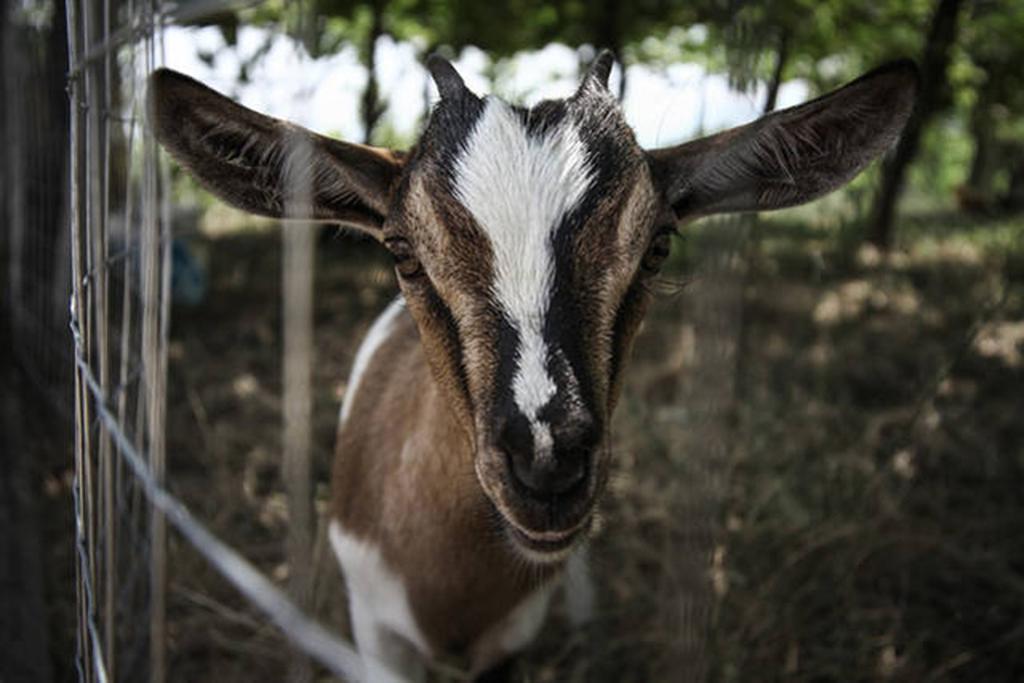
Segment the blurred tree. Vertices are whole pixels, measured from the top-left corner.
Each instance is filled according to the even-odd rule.
[[[239,25],[278,26],[300,43],[311,58],[337,53],[347,44],[356,46],[360,60],[367,70],[367,81],[360,99],[360,113],[364,142],[370,142],[385,110],[376,73],[376,53],[378,41],[387,34],[399,40],[412,38],[413,34],[404,30],[412,25],[400,19],[415,3],[407,0],[308,0],[297,2],[271,0],[251,9],[202,14],[190,25],[218,27],[228,46],[237,45]],[[242,60],[238,77],[241,82],[248,81],[250,68],[268,53],[276,36],[273,32],[268,32],[261,46]],[[212,61],[215,55],[205,54],[199,56],[206,61]]]
[[[380,125],[386,106],[376,74],[377,47],[383,37],[411,43],[421,57],[439,49],[453,58],[470,45],[485,51],[493,61],[492,74],[515,53],[558,42],[577,48],[582,67],[600,46],[613,50],[619,62],[638,61],[664,65],[697,59],[712,71],[727,72],[732,85],[748,92],[764,83],[762,106],[765,113],[775,110],[782,84],[797,77],[822,92],[890,58],[922,54],[923,82],[921,104],[896,152],[885,164],[867,238],[882,246],[891,240],[892,216],[906,170],[922,144],[921,133],[933,116],[957,100],[960,114],[970,110],[969,125],[976,148],[968,185],[990,194],[995,186],[1007,193],[1014,177],[1024,195],[1024,163],[1019,174],[1012,173],[1012,142],[1020,136],[1013,130],[1024,87],[1019,69],[1024,43],[1016,38],[1024,32],[1024,3],[1007,0],[878,0],[869,4],[854,0],[765,0],[755,3],[730,0],[696,0],[685,5],[671,0],[639,0],[627,6],[614,0],[508,0],[486,3],[475,0],[307,0],[297,3],[273,0],[253,9],[205,20],[219,26],[229,42],[236,39],[240,15],[246,23],[279,23],[300,40],[313,58],[355,45],[368,74],[359,107],[366,142],[388,134]],[[972,10],[961,45],[970,58],[957,57],[954,80],[947,79],[957,35],[958,15],[965,5]],[[622,97],[627,87],[624,68],[619,93]],[[430,97],[429,79],[424,80],[424,99]],[[262,57],[258,49],[251,60]]]
[[[363,142],[367,144],[373,141],[377,127],[387,107],[381,96],[377,70],[377,50],[380,39],[387,35],[397,40],[411,39],[418,31],[409,31],[410,24],[400,19],[412,9],[412,3],[398,0],[312,0],[306,3],[300,3],[297,20],[300,25],[294,33],[300,37],[313,58],[339,51],[346,42],[357,46],[360,61],[367,69],[367,81],[361,97],[359,110],[363,129]]]
[[[613,51],[620,66],[625,67],[626,50],[652,34],[663,34],[673,26],[690,24],[699,16],[692,7],[670,0],[637,0],[627,6],[617,0],[511,0],[504,2],[481,3],[477,0],[411,0],[405,8],[411,18],[422,23],[428,37],[426,43],[432,50],[443,46],[455,54],[470,45],[486,51],[494,60],[510,57],[518,52],[538,48],[556,41],[577,48],[587,46],[593,49],[581,52],[584,61],[591,59],[597,49],[606,48]],[[619,89],[620,98],[624,95],[626,86],[624,67]]]
[[[764,113],[774,110],[781,84],[790,77],[809,81],[820,93],[828,90],[883,62],[919,52],[921,34],[930,10],[928,0],[880,0],[869,4],[853,0],[769,0],[741,5],[737,11],[723,11],[714,0],[705,0],[709,4],[699,13],[709,26],[711,48],[720,47],[724,53],[724,64],[718,65],[726,71],[732,86],[744,91],[750,91],[761,82],[766,85]]]
[[[967,126],[975,147],[964,193],[979,200],[983,208],[991,210],[997,202],[997,196],[1006,209],[1024,208],[1015,204],[1012,189],[1016,169],[1020,166],[1021,144],[1024,134],[1021,116],[1024,111],[1024,72],[1019,68],[1024,60],[1024,4],[1007,0],[982,0],[972,5],[970,17],[963,30],[963,46],[972,68],[966,69],[965,84],[961,84],[970,103],[966,118]]]
[[[665,0],[637,0],[627,5],[616,0],[601,0],[594,2],[583,0],[560,0],[551,4],[557,11],[558,20],[554,39],[577,48],[586,45],[599,49],[611,49],[620,66],[619,99],[624,98],[628,84],[625,57],[627,49],[654,35],[662,35],[674,26],[689,26],[700,19],[699,6]]]
[[[882,180],[873,211],[873,217],[866,236],[868,241],[881,249],[887,249],[891,244],[896,203],[902,190],[907,168],[917,153],[923,129],[932,117],[951,101],[947,71],[950,63],[950,52],[956,39],[962,0],[937,0],[921,61],[921,81],[916,107],[893,154],[883,165]]]
[[[737,12],[724,12],[712,1],[701,14],[709,21],[711,42],[721,44],[725,54],[725,65],[731,86],[743,91],[752,91],[760,81],[766,83],[766,94],[762,109],[765,114],[776,109],[779,90],[795,53],[816,53],[813,44],[820,41],[822,35],[831,33],[831,5],[823,2],[817,11],[810,10],[807,0],[768,0],[768,2],[744,4]]]

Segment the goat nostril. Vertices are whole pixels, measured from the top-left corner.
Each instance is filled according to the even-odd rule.
[[[506,453],[518,459],[531,460],[530,456],[534,448],[533,437],[529,425],[525,418],[518,417],[508,420],[500,429],[498,437],[498,446]]]
[[[522,487],[531,492],[539,492],[540,482],[530,461],[520,455],[509,453],[507,456],[509,460],[509,469],[514,479]]]
[[[532,458],[529,454],[506,452],[510,473],[517,483],[530,494],[536,496],[555,496],[565,494],[579,486],[586,479],[587,469],[587,460],[584,454],[574,454],[574,458],[564,456],[557,458],[547,457],[540,459]]]
[[[552,485],[555,493],[562,494],[567,492],[577,487],[585,478],[587,470],[586,463],[586,455],[581,455],[580,457],[560,462],[553,480]]]
[[[562,424],[549,427],[555,441],[539,452],[529,421],[521,415],[514,415],[502,423],[497,430],[494,446],[505,456],[508,475],[522,492],[530,496],[543,498],[568,494],[586,481],[590,458],[596,445],[595,430],[581,429],[576,425]]]

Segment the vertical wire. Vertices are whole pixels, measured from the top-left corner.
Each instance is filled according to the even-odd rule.
[[[313,512],[312,508],[311,445],[313,326],[313,274],[315,266],[314,225],[306,221],[293,221],[283,226],[282,240],[284,244],[282,265],[283,331],[283,474],[289,517],[286,551],[289,570],[289,592],[302,610],[308,609],[311,595]],[[313,152],[307,140],[295,136],[288,150],[285,212],[288,217],[303,219],[308,217],[312,199],[311,156]],[[304,683],[313,679],[310,659],[296,652],[289,662],[288,679],[291,683]],[[314,25],[314,17],[305,22],[306,11],[314,11],[308,3],[300,2],[297,8],[300,18],[299,27]],[[301,34],[294,37],[299,42]]]
[[[300,607],[306,610],[310,591],[312,504],[310,453],[311,431],[311,373],[313,346],[313,328],[312,301],[314,258],[314,227],[308,222],[286,225],[282,237],[284,243],[282,277],[284,306],[283,329],[284,404],[283,469],[289,515],[287,546],[290,592]],[[293,176],[292,200],[288,209],[298,217],[309,200],[308,172]],[[311,675],[308,659],[304,657],[295,657],[290,668],[290,681],[310,680]],[[300,144],[288,151],[291,156],[304,160],[308,169],[309,144]]]
[[[152,134],[146,131],[153,146],[153,162],[156,166],[157,194],[160,221],[161,279],[159,290],[159,335],[157,339],[157,374],[155,420],[152,425],[151,444],[157,459],[160,485],[165,485],[166,473],[166,383],[168,368],[168,341],[170,329],[170,316],[173,232],[170,208],[170,170],[167,161],[159,152]],[[159,521],[161,532],[159,557],[161,578],[160,590],[165,596],[167,582],[166,525],[165,518],[161,514]],[[159,41],[161,64],[166,60],[156,23],[150,23],[151,30],[147,37],[154,55],[155,62]],[[165,610],[166,597],[161,602],[161,609]],[[161,615],[161,622],[165,622],[165,615]],[[167,644],[161,646],[163,654]]]
[[[128,420],[129,379],[133,307],[133,287],[132,266],[135,261],[132,257],[134,237],[130,227],[135,225],[134,218],[135,209],[134,190],[131,184],[133,153],[135,138],[137,112],[135,87],[136,73],[136,47],[133,45],[128,48],[129,62],[127,71],[131,83],[130,110],[127,127],[125,158],[125,194],[123,247],[125,255],[122,261],[121,275],[122,279],[121,338],[118,377],[119,392],[116,401],[116,412],[119,424],[126,425]],[[116,499],[121,502],[126,494],[121,484],[123,480],[123,461],[119,457],[115,464]],[[129,22],[134,22],[135,14],[133,3],[129,2],[126,16]]]
[[[77,69],[82,54],[78,33],[78,8],[75,0],[68,0],[66,10],[69,70],[72,75],[69,79],[70,113],[69,147],[70,151],[70,212],[72,287],[72,323],[78,324],[78,314],[83,310],[81,237],[82,233],[81,170],[82,155],[81,142],[81,76]],[[74,374],[75,437],[74,442],[75,477],[73,481],[75,516],[79,520],[84,516],[83,501],[83,477],[86,449],[83,431],[88,429],[85,406],[87,399],[81,371],[76,368]],[[76,657],[80,678],[86,683],[93,680],[89,653],[85,590],[88,574],[87,562],[75,561],[77,602]],[[76,536],[80,542],[81,526],[76,524]],[[75,343],[79,343],[80,337],[76,336]]]
[[[163,487],[165,479],[163,392],[165,367],[162,341],[167,330],[166,291],[160,292],[168,276],[166,258],[161,258],[161,248],[168,254],[170,246],[165,234],[169,227],[159,214],[159,168],[154,139],[148,129],[144,134],[144,170],[145,184],[143,202],[145,213],[141,245],[143,256],[143,349],[146,403],[146,428],[150,469],[157,483]],[[166,679],[166,521],[163,513],[152,507],[150,521],[150,683],[163,683]],[[155,44],[151,30],[145,37],[144,72],[149,74],[155,66]],[[154,0],[145,4],[146,24],[151,27],[157,10]]]
[[[99,329],[100,379],[105,395],[109,394],[110,378],[108,339],[109,324],[108,295],[109,276],[108,272],[110,201],[110,162],[112,99],[111,92],[114,82],[112,78],[111,57],[116,51],[112,49],[106,52],[103,61],[103,109],[97,116],[103,127],[101,205],[101,218],[99,226],[101,263],[97,274],[99,309]],[[100,475],[102,490],[104,569],[103,611],[105,656],[108,673],[113,679],[116,675],[115,664],[116,640],[115,624],[116,546],[114,485],[110,434],[101,427],[100,453]],[[110,34],[110,0],[103,0],[101,41],[106,42]]]
[[[147,218],[147,189],[148,175],[146,137],[142,128],[141,152],[138,156],[138,163],[141,167],[139,175],[139,197],[138,216],[133,219],[133,226],[140,226],[133,234],[137,236],[133,248],[133,254],[137,249],[136,274],[138,281],[138,359],[140,370],[134,408],[134,447],[141,452],[145,450],[147,410],[147,389],[149,385],[142,345],[144,340],[146,315],[145,296],[145,263],[143,236]],[[152,514],[139,486],[133,486],[131,493],[130,508],[134,513],[133,528],[150,527]],[[141,58],[133,61],[136,70],[133,77],[143,81],[147,72],[147,42],[143,39],[133,43],[133,55],[141,54]],[[139,4],[133,6],[133,22],[137,25],[145,25],[151,18],[147,11],[149,0],[140,0]],[[147,530],[145,542],[148,552],[153,546]],[[146,640],[152,640],[149,633]],[[150,603],[150,616],[153,607]]]
[[[137,62],[138,42],[134,41],[127,48],[128,62],[126,69],[130,91],[126,136],[124,183],[125,198],[123,247],[125,251],[122,267],[121,347],[116,412],[118,424],[128,426],[133,386],[136,418],[141,412],[138,402],[143,393],[139,388],[141,381],[132,377],[133,342],[137,335],[135,323],[135,300],[138,295],[137,277],[141,277],[138,257],[139,209],[136,204],[137,183],[132,180],[137,156],[135,152],[136,130],[140,126],[136,86],[139,76]],[[123,458],[118,457],[116,463],[117,499],[123,514],[119,514],[124,539],[121,545],[130,558],[139,546],[139,515],[147,509],[137,486],[125,470]],[[147,620],[141,618],[137,572],[128,572],[127,578],[132,588],[123,594],[119,609],[122,616],[134,623],[147,624]],[[125,635],[125,646],[135,659],[143,649],[139,642],[148,644],[148,631],[139,635],[134,628],[131,636]],[[133,0],[129,0],[126,5],[125,19],[130,27],[134,28],[140,16]],[[133,435],[138,446],[141,432],[137,423]],[[134,661],[129,663],[131,673],[137,675],[137,665]]]
[[[93,326],[96,294],[91,275],[95,272],[95,246],[92,237],[95,233],[93,190],[95,179],[91,163],[97,151],[93,118],[96,106],[95,95],[95,72],[86,65],[81,75],[84,80],[84,157],[83,172],[84,192],[80,195],[82,216],[84,224],[79,249],[84,250],[85,270],[81,275],[84,298],[82,307],[78,311],[83,349],[86,359],[93,360]],[[93,467],[92,431],[93,427],[91,401],[87,398],[83,403],[82,433],[84,441],[82,464],[83,499],[88,567],[88,584],[95,587],[97,574],[96,559],[96,507]],[[87,2],[81,12],[81,26],[82,36],[87,53],[93,49],[91,11]]]

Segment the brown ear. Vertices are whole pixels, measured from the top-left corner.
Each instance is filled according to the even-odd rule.
[[[808,103],[771,114],[749,124],[681,145],[648,152],[653,176],[680,219],[725,212],[769,210],[800,204],[822,196],[848,182],[898,138],[914,105],[918,83],[917,68],[905,59],[880,67],[843,87]]]
[[[289,123],[261,115],[234,102],[185,75],[162,68],[149,76],[148,105],[154,133],[163,146],[210,191],[237,208],[265,216],[343,222],[377,234],[387,212],[392,189],[402,169],[402,158],[391,151],[329,139]]]

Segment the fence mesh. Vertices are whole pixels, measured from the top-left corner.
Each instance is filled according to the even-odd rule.
[[[314,541],[310,458],[311,366],[314,357],[312,292],[315,251],[310,227],[291,225],[283,238],[283,399],[279,408],[285,426],[282,477],[290,518],[288,550],[289,588],[299,605],[214,534],[171,494],[175,474],[167,469],[168,361],[174,244],[179,235],[172,224],[169,169],[146,125],[145,79],[162,61],[161,28],[177,22],[193,21],[241,3],[206,0],[170,5],[151,0],[68,0],[64,2],[19,5],[4,28],[4,93],[8,102],[19,91],[26,95],[3,122],[9,150],[3,177],[11,186],[6,209],[11,220],[5,248],[10,293],[7,310],[19,359],[33,381],[74,424],[74,502],[77,676],[83,681],[163,681],[173,669],[167,657],[174,628],[168,621],[168,521],[260,613],[324,668],[348,680],[356,680],[359,666],[349,646],[306,617],[300,607],[316,602],[317,567],[310,554],[324,555],[322,526]],[[697,314],[705,376],[687,399],[704,431],[675,435],[670,424],[659,425],[676,440],[712,443],[707,459],[693,466],[697,484],[680,489],[673,512],[695,520],[666,541],[658,588],[677,608],[665,609],[665,631],[675,635],[662,645],[683,680],[700,680],[706,675],[706,626],[712,610],[706,571],[724,479],[726,452],[723,417],[731,395],[732,350],[738,318],[734,242],[718,248],[722,263],[709,263],[705,289],[687,295]],[[312,671],[295,656],[291,680],[309,680]],[[375,296],[392,283],[375,270]],[[698,390],[701,384],[722,387],[719,393]],[[50,84],[57,90],[26,87],[34,82]],[[595,563],[610,575],[607,557]],[[69,111],[58,105],[69,97]]]
[[[74,341],[75,481],[74,485],[79,619],[78,644],[79,677],[88,681],[162,679],[164,647],[165,530],[161,514],[147,505],[142,487],[116,454],[128,445],[147,455],[149,469],[159,483],[164,473],[164,387],[168,317],[169,223],[162,188],[165,182],[154,142],[144,131],[144,78],[157,64],[156,3],[71,2],[66,7],[71,114],[69,147],[71,267],[72,278],[71,325]],[[128,443],[116,444],[103,413],[113,414]]]
[[[227,3],[193,3],[177,7],[151,2],[70,2],[67,7],[69,95],[71,99],[70,154],[71,327],[74,353],[75,482],[74,499],[78,595],[78,677],[87,681],[140,680],[163,681],[168,674],[168,543],[165,517],[250,603],[284,631],[286,637],[330,670],[354,681],[358,672],[351,649],[308,618],[277,587],[202,524],[164,486],[166,470],[166,389],[173,240],[166,167],[145,124],[145,79],[160,63],[160,26],[222,9]],[[308,432],[290,437],[286,466],[295,496],[309,506],[309,465],[302,462]],[[295,404],[309,391],[303,380],[310,359],[295,352],[295,342],[287,345],[285,382]],[[292,541],[294,566],[305,566],[311,549],[309,540]],[[308,300],[313,282],[301,280],[289,289],[291,297]],[[285,336],[301,337],[311,321],[308,316],[290,323]],[[295,249],[312,251],[307,230]],[[307,666],[293,667],[293,678],[310,676]],[[303,596],[307,588],[292,581],[293,592]],[[293,432],[303,417],[290,416]],[[308,528],[298,534],[308,540]]]

